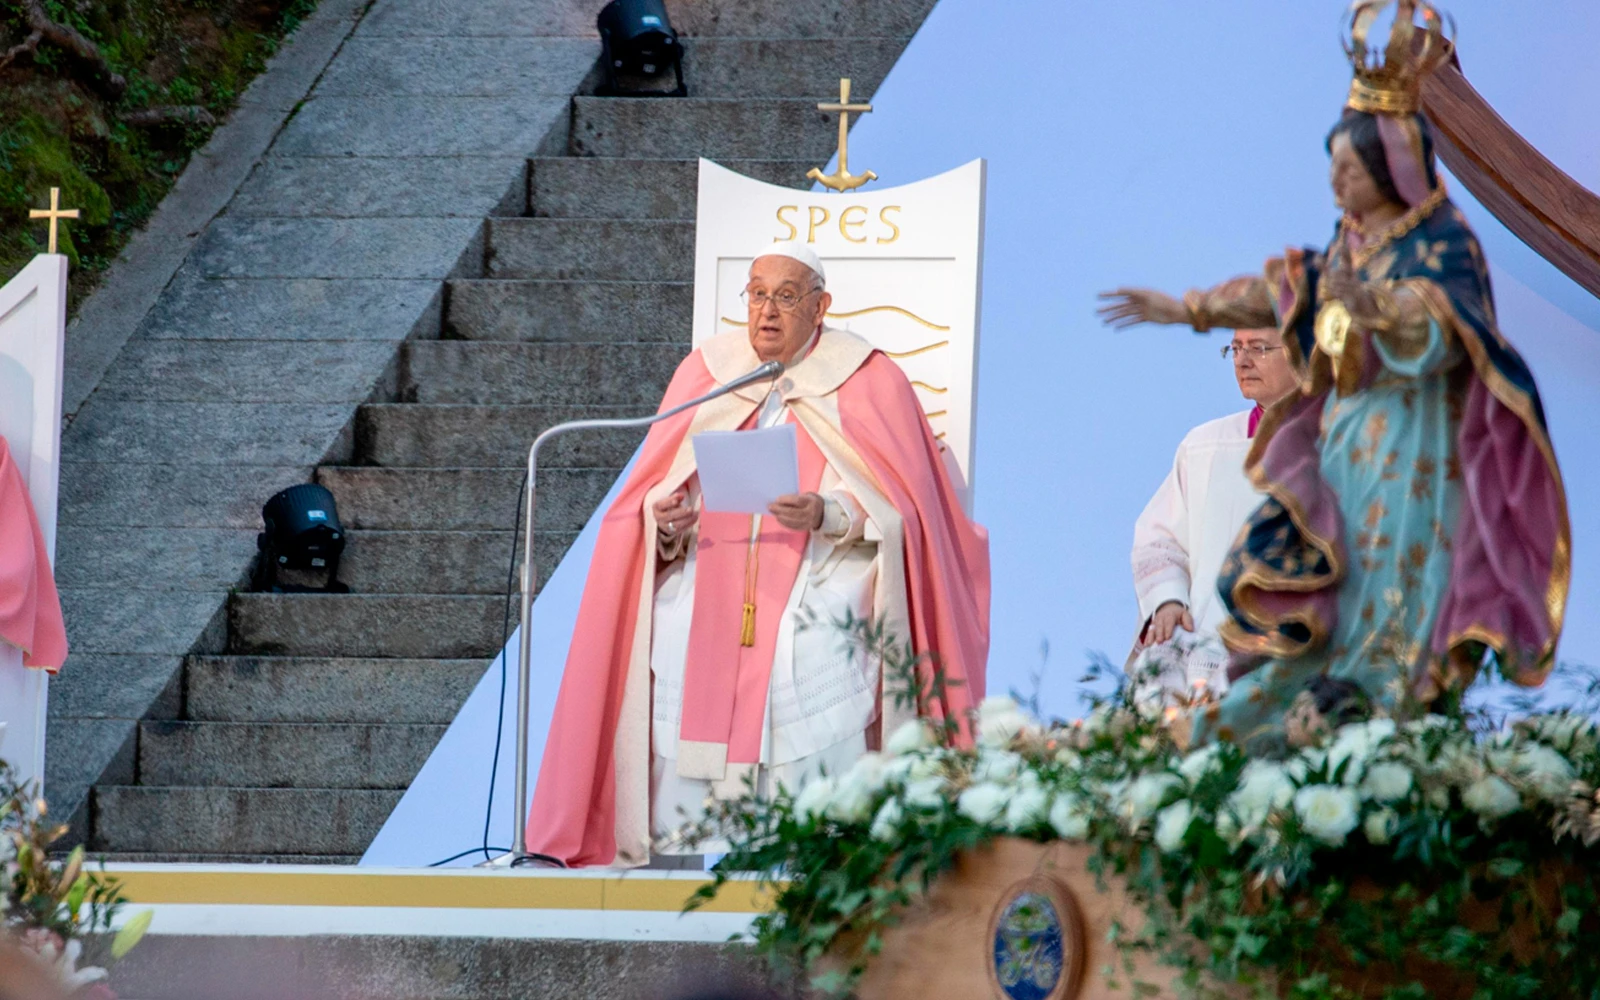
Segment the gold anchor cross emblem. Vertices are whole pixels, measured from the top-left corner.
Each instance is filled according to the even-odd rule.
[[[832,175],[824,174],[820,168],[812,168],[806,176],[828,188],[840,192],[853,190],[877,178],[875,173],[869,170],[860,175],[853,175],[849,172],[847,162],[847,141],[850,113],[871,113],[872,104],[850,104],[851,81],[848,77],[840,80],[840,97],[838,103],[823,103],[817,105],[818,110],[827,113],[839,113],[838,172]]]

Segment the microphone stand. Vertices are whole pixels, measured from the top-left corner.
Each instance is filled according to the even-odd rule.
[[[527,472],[528,489],[524,528],[524,564],[521,576],[521,590],[518,681],[518,710],[516,751],[515,826],[511,851],[478,867],[515,868],[531,861],[565,868],[561,860],[527,851],[526,828],[529,812],[528,791],[529,701],[531,645],[531,616],[537,577],[534,555],[537,462],[541,446],[554,438],[574,431],[647,427],[727,394],[752,383],[777,378],[786,368],[781,361],[770,361],[706,394],[655,414],[644,417],[576,420],[550,426],[536,437],[528,453]]]

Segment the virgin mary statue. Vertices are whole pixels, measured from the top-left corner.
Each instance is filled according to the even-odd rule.
[[[1360,0],[1352,10],[1348,48],[1355,71],[1346,109],[1327,137],[1331,186],[1343,216],[1326,251],[1289,249],[1263,272],[1177,298],[1131,287],[1107,294],[1102,314],[1115,327],[1147,322],[1246,328],[1277,324],[1301,378],[1301,389],[1267,410],[1247,459],[1247,473],[1267,498],[1241,531],[1219,578],[1233,685],[1220,701],[1199,710],[1194,734],[1268,752],[1284,743],[1288,709],[1307,692],[1345,691],[1376,711],[1401,716],[1426,710],[1468,686],[1491,652],[1501,675],[1523,685],[1541,685],[1553,663],[1568,593],[1570,532],[1563,486],[1537,389],[1527,366],[1498,330],[1486,262],[1477,239],[1436,174],[1430,129],[1419,113],[1421,80],[1451,54],[1438,11],[1417,0],[1401,0],[1380,62],[1368,52],[1367,33],[1390,0]]]

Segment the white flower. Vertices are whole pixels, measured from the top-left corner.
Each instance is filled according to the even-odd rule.
[[[980,749],[972,774],[974,782],[984,782],[1005,783],[1015,780],[1024,769],[1025,763],[1020,754],[1007,750],[994,750],[986,747]]]
[[[1274,762],[1256,759],[1247,763],[1241,775],[1239,785],[1226,801],[1245,832],[1264,824],[1272,811],[1284,808],[1292,801],[1296,788],[1285,768]]]
[[[1369,813],[1364,822],[1364,832],[1368,841],[1375,845],[1382,845],[1388,843],[1398,823],[1398,816],[1392,809],[1382,808]]]
[[[1080,798],[1069,793],[1064,793],[1057,796],[1050,809],[1049,820],[1052,827],[1061,838],[1071,840],[1080,840],[1086,837],[1088,832],[1088,815]]]
[[[995,822],[1006,810],[1011,794],[1009,790],[999,785],[985,782],[971,785],[961,793],[957,801],[957,808],[960,813],[978,824],[987,826]]]
[[[887,760],[882,754],[868,751],[859,757],[841,780],[841,785],[859,783],[874,791],[881,790],[884,780],[884,776]]]
[[[1032,721],[1011,698],[1003,697],[990,697],[981,702],[976,712],[977,744],[986,747],[1005,747],[1019,734],[1033,728]]]
[[[1491,775],[1479,779],[1462,792],[1462,803],[1480,816],[1480,821],[1493,821],[1516,811],[1521,805],[1520,797],[1514,788],[1500,777]]]
[[[1345,784],[1353,784],[1359,780],[1368,760],[1381,743],[1394,735],[1397,728],[1394,720],[1386,718],[1375,718],[1365,722],[1349,724],[1340,728],[1334,741],[1328,751],[1328,765],[1331,772],[1348,763],[1348,767],[1345,773]]]
[[[1012,833],[1021,833],[1035,828],[1047,819],[1050,807],[1050,794],[1035,783],[1030,783],[1016,791],[1008,804],[1005,821],[1007,830]]]
[[[1155,842],[1161,850],[1170,853],[1176,852],[1180,847],[1194,817],[1193,803],[1187,799],[1182,799],[1162,809],[1157,818],[1155,829]]]
[[[834,790],[834,778],[825,775],[813,778],[801,791],[795,801],[795,812],[802,821],[810,821],[820,818],[826,809]]]
[[[842,823],[862,823],[871,816],[876,793],[868,778],[852,771],[836,787],[824,811],[829,818]]]
[[[889,798],[880,808],[871,826],[870,835],[879,841],[888,842],[895,838],[904,816],[904,811],[898,799]]]
[[[946,801],[945,791],[946,783],[943,779],[935,777],[915,780],[907,784],[903,797],[905,805],[912,808],[929,810],[942,808]]]
[[[930,748],[934,745],[933,734],[928,724],[923,719],[910,719],[897,728],[885,745],[885,752],[888,756],[897,757]]]
[[[1558,799],[1566,797],[1576,776],[1576,772],[1568,760],[1560,753],[1548,746],[1537,743],[1529,743],[1519,748],[1514,759],[1515,768],[1539,794],[1548,799]]]
[[[1361,792],[1370,799],[1385,803],[1391,803],[1403,799],[1411,790],[1413,779],[1411,771],[1406,765],[1392,761],[1380,761],[1369,767],[1360,787]]]
[[[1135,825],[1139,825],[1150,818],[1164,804],[1168,794],[1177,788],[1181,783],[1177,776],[1164,772],[1143,775],[1132,783],[1119,797],[1118,812]]]
[[[77,940],[67,941],[64,947],[59,946],[54,935],[40,935],[28,945],[46,968],[53,972],[58,982],[67,993],[74,993],[85,986],[108,978],[108,972],[103,968],[92,966],[78,968],[77,963],[82,953],[82,942]]]
[[[1188,754],[1178,766],[1178,771],[1191,786],[1199,782],[1203,777],[1220,769],[1222,744],[1213,742],[1201,749]]]
[[[1229,843],[1236,843],[1242,839],[1243,832],[1240,827],[1238,820],[1230,810],[1222,810],[1217,815],[1215,821],[1215,831],[1222,840]]]
[[[1577,738],[1593,727],[1591,721],[1585,717],[1567,712],[1561,712],[1556,714],[1534,717],[1526,720],[1526,725],[1541,741],[1548,744],[1563,753],[1569,752]]]
[[[1323,842],[1335,846],[1342,845],[1347,835],[1359,823],[1359,799],[1351,789],[1329,785],[1311,785],[1299,790],[1294,797],[1295,811],[1306,831]]]

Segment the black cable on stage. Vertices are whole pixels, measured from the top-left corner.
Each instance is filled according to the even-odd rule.
[[[489,841],[499,754],[502,746],[508,670],[506,648],[510,639],[512,601],[516,592],[516,562],[522,524],[523,503],[528,484],[526,472],[521,477],[515,515],[504,608],[502,644],[498,659],[500,666],[500,681],[494,745],[484,821],[482,845],[430,864],[428,867],[439,867],[476,852],[482,851],[485,861],[493,860],[492,851],[509,853],[510,849],[490,848]]]

